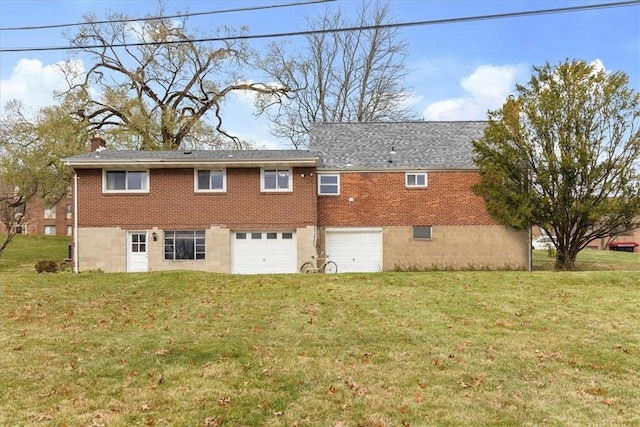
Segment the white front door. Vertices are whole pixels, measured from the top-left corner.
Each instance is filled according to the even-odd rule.
[[[127,237],[127,272],[144,272],[148,271],[147,231],[129,231]]]
[[[327,228],[325,235],[325,251],[331,261],[333,261],[337,264],[338,272],[376,272],[382,270],[382,228],[353,228]]]

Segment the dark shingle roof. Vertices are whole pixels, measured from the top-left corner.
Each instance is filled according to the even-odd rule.
[[[486,122],[473,121],[463,122],[420,122],[318,123],[312,126],[310,134],[310,151],[320,156],[319,169],[342,170],[413,169],[474,169],[471,140],[482,138]],[[391,154],[392,148],[395,154]]]

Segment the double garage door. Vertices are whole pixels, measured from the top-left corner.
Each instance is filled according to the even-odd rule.
[[[233,231],[231,235],[231,272],[237,274],[287,273],[297,273],[297,253],[296,234],[292,231]]]
[[[339,272],[376,272],[382,270],[382,228],[327,228],[325,231],[325,248],[330,260],[334,261],[337,265]]]

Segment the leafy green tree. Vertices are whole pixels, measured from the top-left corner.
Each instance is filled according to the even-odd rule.
[[[487,126],[483,137],[474,143],[474,160],[480,169],[481,179],[474,190],[485,199],[489,213],[501,223],[521,230],[536,224],[548,234],[556,236],[556,269],[573,269],[577,254],[592,240],[611,236],[623,230],[640,227],[640,95],[628,86],[628,78],[624,72],[609,73],[604,70],[601,63],[587,64],[583,61],[569,60],[554,66],[548,64],[534,68],[530,81],[525,85],[516,85],[517,95],[508,99],[500,110],[489,112]]]
[[[53,206],[66,195],[71,185],[71,177],[72,171],[61,162],[61,158],[87,151],[89,138],[86,124],[76,119],[73,114],[77,106],[71,95],[62,99],[58,105],[41,108],[35,115],[27,114],[21,103],[13,100],[6,106],[4,115],[0,120],[0,192],[0,220],[3,224],[6,234],[4,243],[0,244],[1,254],[15,234],[16,229],[21,226],[28,215],[28,209],[31,201],[37,198],[46,206]]]

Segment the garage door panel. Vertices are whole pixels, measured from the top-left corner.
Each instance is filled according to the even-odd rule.
[[[237,231],[231,233],[231,273],[243,274],[284,273],[295,273],[297,269],[297,248],[295,236],[295,232],[269,231]]]
[[[331,260],[336,262],[339,272],[374,272],[382,270],[382,234],[381,230],[342,229],[340,230],[326,230],[325,239],[326,252]]]

